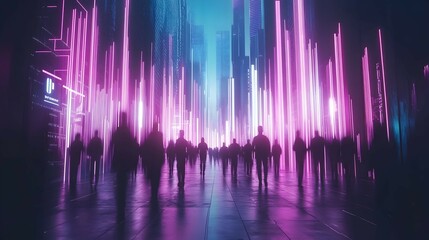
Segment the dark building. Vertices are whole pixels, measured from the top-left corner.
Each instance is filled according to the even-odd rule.
[[[232,41],[231,48],[232,72],[233,77],[235,82],[235,105],[236,113],[240,111],[242,108],[245,109],[247,99],[247,95],[242,93],[247,92],[248,76],[247,77],[248,69],[248,59],[246,59],[245,50],[245,17],[244,0],[233,0],[233,24],[231,28],[231,34],[232,32],[231,41]]]
[[[250,65],[254,65],[258,72],[258,81],[260,86],[263,86],[264,81],[265,77],[265,40],[264,17],[264,7],[265,1],[257,0],[250,0],[249,8],[250,14]]]
[[[231,44],[230,35],[230,31],[218,31],[216,34],[216,72],[218,84],[220,88],[219,89],[223,90],[228,89],[228,82],[231,76],[231,57],[230,53],[231,51],[230,42]],[[228,91],[219,91],[218,96],[219,102],[219,106],[227,106],[228,102]],[[221,113],[221,122],[225,122],[227,115],[227,108],[223,107],[220,107]]]

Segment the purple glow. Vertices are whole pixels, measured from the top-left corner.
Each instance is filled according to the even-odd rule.
[[[49,72],[45,70],[42,70],[42,72],[50,76],[59,80],[63,80],[61,78],[56,75]]]
[[[200,82],[193,78],[194,65],[191,64],[192,71],[188,72],[185,64],[173,70],[173,53],[176,46],[172,35],[165,39],[168,56],[165,57],[169,67],[161,70],[161,74],[155,74],[155,65],[151,62],[143,62],[143,52],[138,63],[140,75],[131,80],[130,66],[133,66],[130,56],[129,30],[130,0],[125,0],[123,8],[124,20],[120,34],[121,44],[110,42],[105,52],[99,52],[101,33],[98,25],[97,2],[93,1],[93,8],[88,11],[79,3],[76,9],[66,10],[62,0],[62,6],[60,39],[54,39],[54,51],[39,50],[35,52],[40,54],[52,52],[67,58],[67,67],[52,71],[66,71],[66,75],[61,75],[65,81],[64,88],[67,94],[67,104],[64,111],[65,146],[69,146],[73,134],[81,131],[85,142],[89,139],[93,130],[98,129],[106,141],[110,138],[109,134],[118,123],[120,111],[127,111],[131,128],[140,141],[145,137],[154,121],[158,121],[167,141],[176,138],[179,130],[184,128],[186,137],[195,144],[204,136],[211,147],[218,146],[223,142],[229,143],[235,137],[240,144],[257,134],[257,125],[263,125],[265,134],[272,140],[278,139],[283,149],[292,149],[296,129],[301,131],[304,139],[308,142],[316,129],[327,138],[340,138],[350,132],[354,133],[353,110],[353,100],[349,97],[345,68],[342,29],[339,23],[337,33],[332,33],[334,50],[328,63],[319,59],[319,45],[314,41],[307,38],[304,0],[293,1],[293,18],[294,30],[288,29],[281,10],[283,1],[275,0],[275,37],[275,47],[269,50],[273,59],[266,59],[266,69],[258,69],[258,64],[251,65],[248,71],[249,79],[247,97],[248,106],[236,106],[237,98],[236,93],[238,88],[243,86],[239,79],[228,78],[227,89],[221,89],[228,95],[227,106],[219,106],[226,109],[227,116],[221,116],[220,111],[211,115],[208,110],[209,92],[207,81],[208,77]],[[366,133],[369,143],[372,137],[372,115],[370,67],[367,47],[365,49],[362,64],[364,91]],[[379,29],[379,37],[387,125],[389,125],[382,35]],[[287,151],[290,169],[295,169],[294,155],[293,151]],[[64,181],[67,174],[67,154],[65,153]],[[61,80],[61,77],[43,70],[48,75]],[[76,119],[81,119],[84,114],[86,120],[76,125]],[[173,71],[177,71],[180,76],[173,80]],[[100,64],[104,66],[104,72],[97,71]],[[189,57],[194,60],[194,49]],[[261,79],[260,72],[265,72]]]
[[[284,126],[285,121],[284,116],[285,116],[284,111],[284,88],[283,84],[284,80],[283,71],[283,51],[282,47],[283,42],[282,39],[283,31],[281,26],[282,22],[280,18],[280,1],[275,1],[276,21],[276,51],[277,74],[276,79],[277,77],[276,86],[276,106],[277,104],[276,113],[276,117],[278,125],[278,131],[272,132],[273,134],[275,133],[274,137],[279,140],[279,144],[284,145],[284,135],[285,131]],[[266,125],[273,125],[271,124],[263,124]]]
[[[366,47],[364,50],[364,55],[362,58],[363,77],[364,87],[364,95],[366,123],[366,129],[368,147],[370,143],[371,143],[373,135],[373,121],[372,102],[371,91],[370,76],[369,65],[368,50]]]
[[[386,87],[385,68],[384,59],[383,42],[382,37],[382,33],[380,28],[378,32],[379,38],[380,56],[381,60],[383,83],[384,96],[384,100],[385,108],[384,106],[385,111],[386,125],[386,130],[388,138],[389,140],[390,138],[389,124],[388,105]]]

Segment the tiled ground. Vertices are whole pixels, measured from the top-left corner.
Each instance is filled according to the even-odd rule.
[[[118,218],[115,197],[115,176],[107,173],[101,180],[96,190],[91,190],[88,181],[80,181],[75,194],[70,194],[67,187],[60,185],[52,186],[45,199],[45,211],[42,223],[43,238],[48,239],[265,239],[375,239],[376,225],[372,182],[360,181],[347,189],[343,182],[333,183],[328,177],[324,185],[316,185],[311,175],[305,176],[303,189],[298,188],[295,173],[281,170],[279,176],[275,177],[270,169],[268,186],[259,187],[254,166],[253,177],[245,176],[242,164],[239,164],[238,180],[231,180],[229,171],[223,177],[221,165],[214,161],[208,161],[205,179],[199,175],[199,164],[193,166],[187,164],[185,188],[183,192],[178,190],[176,172],[172,177],[168,176],[167,165],[164,166],[161,181],[159,204],[153,204],[150,200],[150,187],[143,174],[139,173],[136,177],[130,179],[126,195],[125,218]]]

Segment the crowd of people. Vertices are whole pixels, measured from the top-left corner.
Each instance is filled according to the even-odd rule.
[[[224,142],[221,147],[209,148],[204,138],[196,145],[185,139],[185,134],[183,130],[179,130],[179,136],[176,141],[170,140],[165,149],[163,136],[159,129],[158,123],[154,123],[152,130],[140,146],[127,125],[126,113],[122,113],[119,126],[113,134],[109,147],[109,152],[112,156],[111,169],[116,173],[118,186],[126,186],[129,173],[136,174],[138,164],[141,158],[143,170],[151,183],[152,196],[157,199],[162,167],[166,157],[168,164],[168,171],[171,178],[173,174],[175,162],[177,171],[178,187],[183,190],[185,183],[185,164],[187,160],[194,165],[198,156],[200,161],[200,176],[205,177],[207,159],[221,160],[224,176],[230,165],[231,179],[237,179],[237,171],[239,159],[242,159],[246,176],[251,176],[254,161],[256,162],[257,174],[260,187],[263,183],[267,186],[267,179],[269,165],[273,164],[274,174],[278,176],[280,169],[280,160],[283,150],[276,138],[272,146],[268,137],[263,134],[263,126],[258,126],[258,133],[252,140],[248,139],[246,144],[240,146],[234,138],[228,147]],[[340,140],[335,138],[327,142],[316,130],[308,146],[298,130],[292,148],[295,153],[296,167],[298,179],[298,185],[302,188],[305,158],[310,152],[312,168],[317,184],[319,180],[323,183],[325,179],[325,155],[329,160],[333,180],[338,180],[339,166],[343,166],[347,183],[354,178],[354,160],[356,152],[356,146],[351,136],[347,136]],[[87,147],[87,155],[91,158],[90,171],[90,185],[96,187],[99,179],[100,163],[103,153],[103,143],[96,130],[94,135]],[[81,154],[85,149],[78,133],[70,146],[70,187],[75,188],[78,168]]]
[[[185,186],[186,162],[194,166],[199,157],[201,178],[204,179],[206,170],[206,164],[209,159],[221,164],[223,175],[227,174],[228,166],[231,171],[230,176],[233,181],[237,181],[237,171],[239,160],[243,162],[245,174],[251,177],[254,161],[256,165],[256,170],[259,186],[268,185],[268,169],[272,164],[274,176],[279,176],[281,157],[284,151],[276,139],[271,146],[270,140],[263,133],[263,126],[258,126],[258,133],[252,140],[248,139],[244,145],[240,145],[235,138],[228,147],[224,141],[221,147],[209,147],[204,138],[196,145],[185,139],[185,131],[179,130],[179,137],[175,140],[169,140],[165,149],[163,135],[159,128],[158,123],[153,123],[153,128],[140,145],[127,125],[127,117],[124,112],[120,117],[119,127],[113,132],[107,155],[111,156],[111,169],[116,175],[116,197],[118,217],[123,218],[126,199],[126,192],[129,175],[135,175],[140,161],[144,173],[151,185],[151,197],[153,202],[157,203],[162,169],[166,158],[168,163],[168,171],[170,178],[174,176],[174,166],[176,165],[179,192],[183,192]],[[347,185],[352,183],[356,173],[355,169],[357,150],[356,144],[352,136],[348,135],[341,139],[335,138],[326,141],[316,130],[308,145],[301,135],[300,131],[296,131],[296,136],[291,150],[295,152],[295,161],[299,189],[303,186],[304,169],[306,162],[310,163],[316,184],[324,184],[326,169],[329,165],[331,179],[335,182],[339,180],[339,172],[343,173]],[[383,209],[392,193],[392,168],[388,168],[395,160],[395,148],[388,139],[384,127],[375,124],[374,131],[374,137],[368,150],[367,159],[367,170],[375,172],[376,178],[375,184],[376,196],[376,203],[379,209]],[[77,177],[82,152],[85,151],[90,159],[90,180],[91,188],[96,188],[98,183],[101,161],[103,161],[103,142],[96,131],[86,148],[81,140],[81,136],[78,132],[69,147],[70,165],[70,190],[75,190]],[[387,210],[381,210],[380,216],[384,216]]]

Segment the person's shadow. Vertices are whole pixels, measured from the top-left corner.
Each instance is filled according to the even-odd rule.
[[[258,219],[264,220],[268,220],[270,219],[269,208],[269,204],[268,189],[266,188],[259,187],[258,194],[257,209],[257,213]]]
[[[148,231],[145,231],[144,237],[141,239],[163,239],[163,230],[164,228],[162,224],[162,210],[160,206],[159,200],[153,200],[152,202],[151,200],[148,210],[147,221],[149,222],[149,226],[145,228]]]

